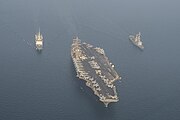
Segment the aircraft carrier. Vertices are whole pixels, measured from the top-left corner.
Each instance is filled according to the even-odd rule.
[[[91,88],[94,92],[94,94],[98,96],[100,101],[104,103],[106,107],[107,107],[109,103],[113,102],[117,102],[119,100],[117,95],[116,88],[114,84],[115,81],[121,78],[114,69],[114,65],[111,63],[109,61],[105,54],[104,50],[98,47],[93,47],[92,45],[85,43],[81,43],[81,41],[78,37],[74,37],[73,40],[73,42],[71,48],[71,53],[72,59],[74,63],[76,69],[77,75],[77,77],[81,79],[86,81],[86,85]]]

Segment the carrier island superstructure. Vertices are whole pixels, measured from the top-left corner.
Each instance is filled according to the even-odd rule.
[[[43,48],[43,37],[40,31],[40,28],[39,31],[35,36],[35,41],[36,49],[38,50],[42,50]]]
[[[106,107],[107,107],[109,103],[113,102],[117,102],[119,100],[117,95],[116,88],[114,84],[115,81],[121,78],[114,69],[114,65],[111,63],[109,61],[105,54],[104,50],[98,47],[93,47],[92,45],[85,43],[81,43],[81,41],[78,37],[74,37],[73,40],[73,42],[71,48],[71,53],[72,59],[74,63],[76,69],[77,75],[77,77],[81,79],[86,81],[86,85],[91,88],[94,92],[94,94],[98,96],[100,101],[104,103]]]

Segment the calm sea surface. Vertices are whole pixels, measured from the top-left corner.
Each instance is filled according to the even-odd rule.
[[[180,116],[180,39],[180,9],[178,0],[150,0],[148,1],[142,0],[51,0],[0,0],[0,120],[179,120]],[[110,104],[108,108],[103,105],[88,87],[86,87],[84,81],[77,79],[76,75],[70,54],[72,39],[73,35],[78,35],[81,40],[104,49],[111,62],[115,64],[115,68],[122,77],[122,80],[116,82],[117,90],[120,100],[119,102]],[[137,33],[139,30],[142,34],[142,38],[145,48],[143,52],[133,45],[128,39],[128,35]],[[44,38],[44,50],[39,54],[35,49],[34,40],[34,36],[40,27]]]

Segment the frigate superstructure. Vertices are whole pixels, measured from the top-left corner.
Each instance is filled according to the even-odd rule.
[[[36,49],[38,50],[42,50],[43,48],[43,37],[40,31],[40,28],[39,31],[35,36],[35,41]]]
[[[72,59],[74,63],[76,69],[77,75],[77,77],[81,79],[86,81],[86,85],[91,88],[94,92],[94,94],[98,96],[100,101],[104,103],[106,107],[107,107],[109,103],[113,102],[117,102],[119,100],[117,95],[116,88],[114,84],[115,81],[121,78],[114,69],[114,65],[111,63],[109,61],[105,54],[104,50],[98,47],[93,47],[92,45],[85,43],[81,43],[81,41],[78,37],[74,37],[73,40],[73,42],[71,48],[71,53]]]
[[[129,38],[133,43],[135,45],[141,49],[144,49],[143,42],[142,44],[141,37],[141,33],[139,32],[138,34],[134,35],[129,35]]]

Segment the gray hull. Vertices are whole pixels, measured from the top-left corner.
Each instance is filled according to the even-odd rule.
[[[139,48],[143,50],[144,48],[144,46],[142,45],[138,45],[138,42],[135,42],[135,39],[133,35],[130,35],[129,38],[130,42],[131,40],[133,44]]]
[[[104,50],[100,48],[94,47],[91,45],[86,43],[82,43],[81,45],[81,42],[77,40],[73,40],[73,43],[71,49],[71,55],[76,69],[77,75],[77,77],[86,81],[86,85],[91,88],[94,92],[94,94],[98,96],[100,101],[104,103],[106,106],[111,102],[117,102],[118,100],[117,94],[116,92],[116,88],[113,83],[115,81],[121,78],[119,76],[117,73],[114,69],[114,65],[111,64],[108,59],[105,55]]]

